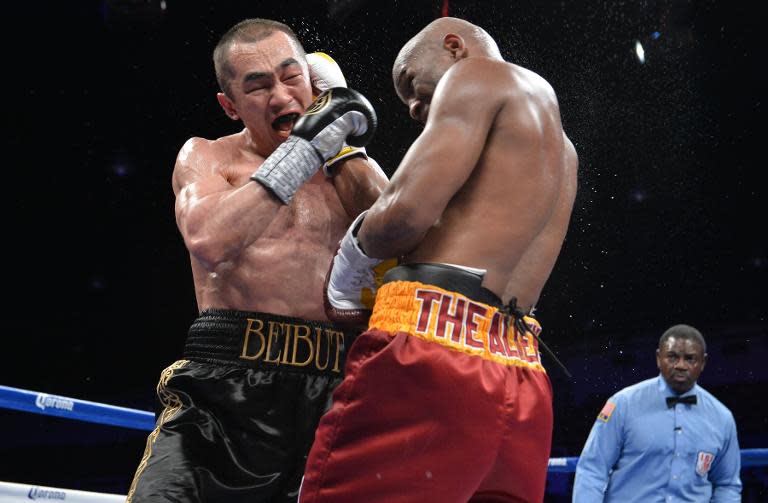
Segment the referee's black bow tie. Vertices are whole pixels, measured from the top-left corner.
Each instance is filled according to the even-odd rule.
[[[697,399],[696,395],[687,395],[689,396],[675,397],[667,397],[666,400],[667,406],[670,408],[674,407],[678,403],[693,405],[697,404]]]

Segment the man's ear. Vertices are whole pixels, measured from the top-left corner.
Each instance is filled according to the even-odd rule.
[[[466,57],[468,53],[466,43],[462,37],[457,34],[449,33],[444,36],[443,45],[444,49],[448,50],[456,60]]]
[[[224,94],[226,93],[220,92],[216,94],[217,100],[227,116],[233,120],[239,120],[240,118],[237,112],[231,99]]]

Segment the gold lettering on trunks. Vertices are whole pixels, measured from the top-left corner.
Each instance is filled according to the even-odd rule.
[[[252,360],[258,359],[264,351],[265,339],[263,332],[263,321],[256,319],[248,318],[248,323],[245,331],[243,347],[240,357],[241,359]],[[259,346],[259,350],[257,354],[253,355],[248,354],[248,349],[251,333],[255,333],[259,336],[261,344]],[[253,328],[254,323],[258,323],[258,328]]]
[[[269,327],[267,341],[267,346],[265,355],[264,360],[267,363],[279,363],[280,358],[281,354],[279,350],[275,358],[271,358],[272,354],[272,343],[273,339],[277,338],[281,335],[279,329],[283,327],[285,324],[281,322],[277,322],[269,321],[268,323]]]
[[[293,357],[291,363],[289,364],[302,367],[308,365],[313,359],[314,346],[310,337],[311,331],[310,327],[306,325],[295,325],[294,331],[295,337],[294,336]],[[299,339],[305,342],[308,348],[306,359],[301,362],[297,362],[297,354],[299,346]],[[304,329],[304,335],[299,335],[299,329]]]
[[[243,347],[239,358],[252,361],[258,360],[279,366],[308,367],[321,371],[340,373],[343,364],[344,332],[329,328],[275,321],[263,321],[258,319],[248,318],[244,334]]]
[[[315,344],[316,348],[315,359],[315,366],[320,370],[324,370],[327,368],[330,358],[330,351],[331,339],[330,335],[327,335],[328,342],[325,347],[325,362],[321,366],[320,359],[321,352],[323,334],[324,330],[320,327],[315,327]]]
[[[283,358],[281,362],[280,363],[284,365],[289,364],[288,360],[290,341],[291,343],[291,337],[287,336],[284,339]]]
[[[540,363],[538,351],[534,341],[527,335],[517,333],[510,317],[490,306],[473,301],[459,294],[416,287],[413,292],[412,334],[470,354],[476,354],[503,364]],[[409,318],[399,313],[398,321],[390,328],[385,323],[379,322],[385,329],[394,331],[403,330],[399,320]],[[537,332],[542,330],[536,322],[526,321],[527,325]]]
[[[335,362],[333,370],[335,372],[340,372],[340,364],[341,354],[344,349],[344,334],[340,331],[328,330],[334,337],[336,341],[336,355]],[[329,335],[329,345],[332,338]]]

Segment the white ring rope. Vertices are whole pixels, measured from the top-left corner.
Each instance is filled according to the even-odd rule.
[[[28,502],[31,500],[40,501],[65,501],[71,503],[124,503],[126,499],[125,495],[91,492],[34,485],[23,484],[0,481],[0,499],[3,503]]]
[[[0,409],[4,408],[91,422],[151,431],[154,427],[154,416],[151,412],[143,411],[32,391],[0,386]],[[0,502],[19,502],[32,500],[51,501],[59,500],[78,503],[91,503],[124,502],[127,496],[7,482],[0,481]],[[742,468],[768,465],[768,449],[741,449]],[[549,459],[549,473],[574,473],[579,457],[560,457]]]

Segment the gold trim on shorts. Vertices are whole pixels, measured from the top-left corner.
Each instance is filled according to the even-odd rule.
[[[510,317],[495,307],[475,301],[461,294],[423,283],[407,281],[394,281],[381,286],[377,293],[374,309],[368,325],[370,329],[376,329],[393,333],[404,332],[427,341],[439,344],[453,350],[480,357],[503,365],[524,367],[546,372],[542,365],[537,340],[531,333],[520,334],[511,321]],[[533,318],[526,316],[523,319],[530,331],[537,336],[541,331],[541,325]]]
[[[181,368],[188,364],[189,360],[178,360],[168,367],[163,371],[157,386],[157,394],[161,403],[164,408],[157,421],[156,426],[152,432],[148,436],[144,453],[142,458],[138,466],[126,498],[126,503],[131,503],[138,481],[147,464],[152,452],[152,446],[156,439],[163,424],[172,418],[181,407],[182,405],[181,399],[174,393],[167,389],[167,384],[176,370]]]

